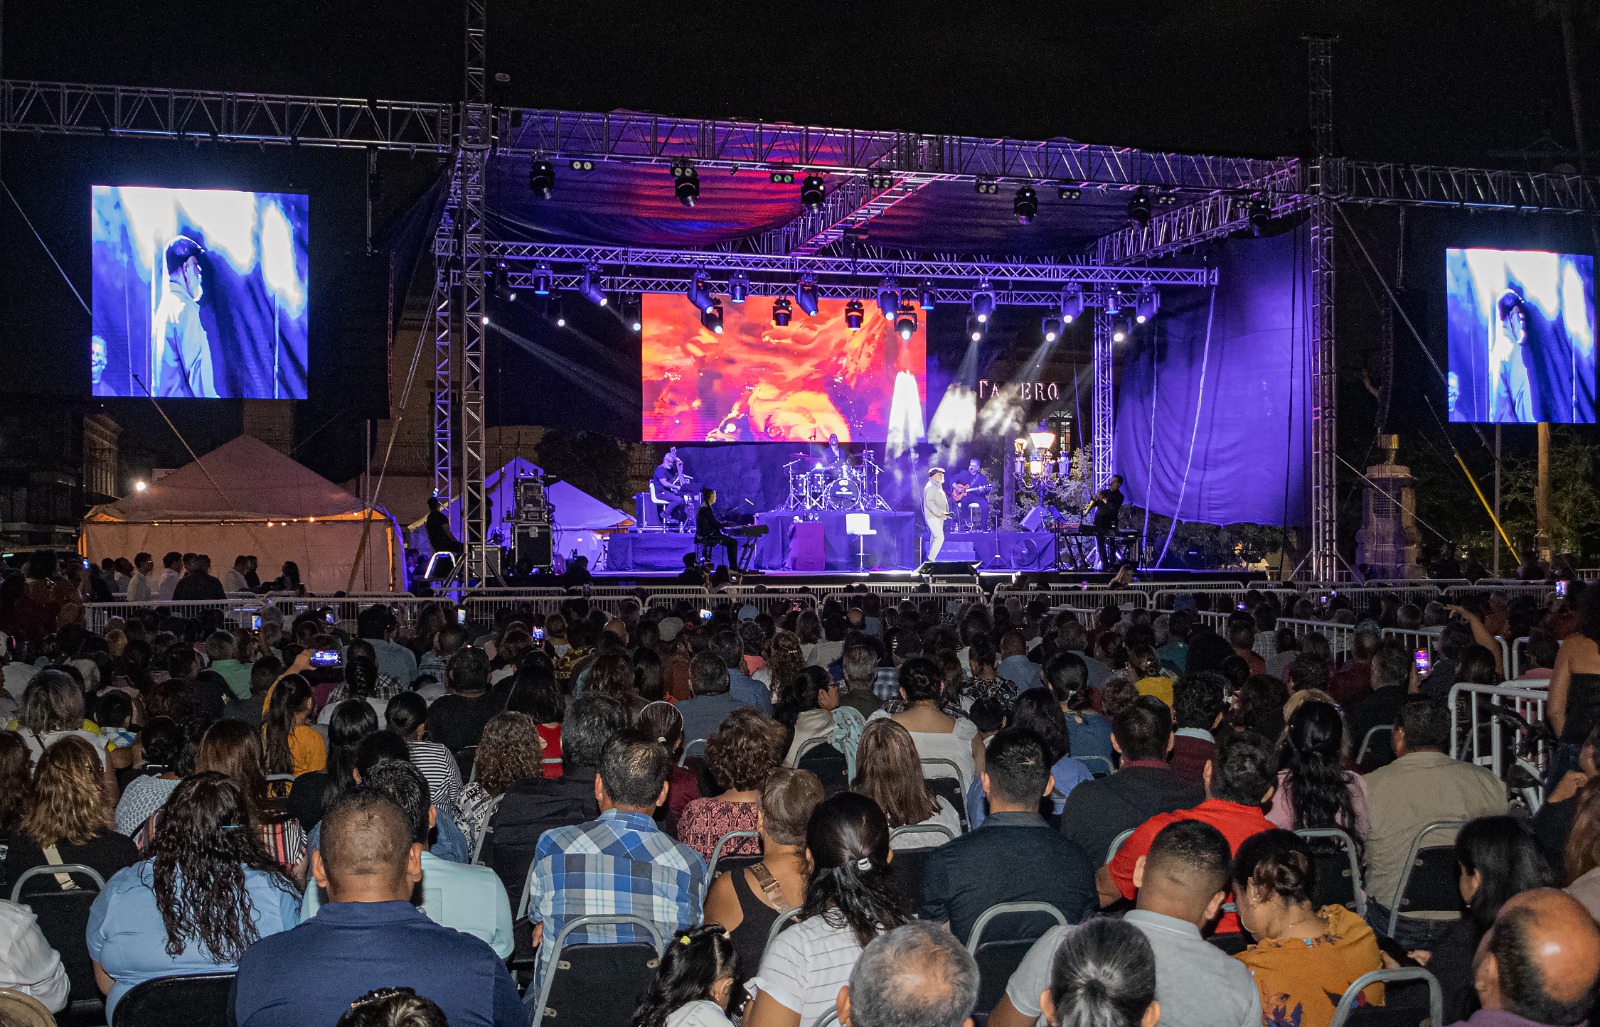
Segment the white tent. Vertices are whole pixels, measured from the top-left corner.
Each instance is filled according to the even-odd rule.
[[[206,553],[212,557],[213,573],[220,574],[240,553],[258,556],[262,579],[276,578],[284,561],[296,562],[306,587],[314,593],[404,591],[406,587],[397,525],[384,509],[368,507],[362,500],[253,437],[241,436],[166,476],[143,491],[91,509],[81,525],[83,554],[94,561],[151,552],[158,562],[166,551]]]
[[[611,507],[567,482],[561,481],[547,487],[546,495],[552,511],[555,551],[564,556],[577,555],[588,556],[591,567],[598,564],[603,548],[603,537],[606,533],[623,530],[633,525],[634,519],[622,511]],[[537,469],[523,457],[515,457],[487,477],[486,485],[492,533],[499,530],[502,538],[510,539],[515,513],[515,482],[518,477],[534,474]]]

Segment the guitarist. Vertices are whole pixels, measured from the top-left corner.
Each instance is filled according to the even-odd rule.
[[[990,514],[990,503],[988,496],[991,486],[981,469],[979,460],[975,458],[969,461],[967,468],[954,476],[951,487],[951,500],[961,531],[984,531],[988,529]]]

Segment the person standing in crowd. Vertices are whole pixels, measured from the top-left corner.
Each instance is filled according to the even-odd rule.
[[[165,554],[163,558],[163,570],[157,582],[156,591],[156,599],[164,603],[172,600],[177,586],[182,577],[183,559],[183,553],[172,551]]]
[[[390,799],[374,790],[359,787],[336,802],[323,819],[320,849],[312,856],[312,876],[329,898],[315,916],[289,931],[259,940],[239,958],[233,1012],[238,1027],[278,1027],[285,1024],[326,1024],[335,1022],[357,999],[376,988],[406,986],[439,1005],[452,1027],[526,1027],[528,1019],[515,983],[496,953],[481,940],[435,923],[409,901],[422,876],[422,843],[417,843],[407,814]]]
[[[191,559],[186,559],[184,576],[176,585],[172,597],[173,601],[210,601],[225,602],[227,597],[226,592],[220,580],[210,573],[211,564],[210,557],[204,554],[197,554]]]
[[[1580,617],[1579,630],[1561,641],[1549,683],[1546,713],[1550,726],[1559,735],[1560,745],[1547,771],[1546,792],[1550,791],[1566,772],[1576,768],[1579,748],[1592,730],[1600,726],[1600,588],[1590,587],[1584,591],[1577,604]]]
[[[146,604],[151,602],[155,593],[151,577],[154,567],[154,562],[151,554],[147,552],[138,552],[133,560],[134,572],[130,578],[126,598],[130,604]]]

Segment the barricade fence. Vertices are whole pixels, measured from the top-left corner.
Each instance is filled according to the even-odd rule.
[[[1482,685],[1461,683],[1453,686],[1449,694],[1451,726],[1451,756],[1490,768],[1497,776],[1503,777],[1520,755],[1515,748],[1520,732],[1502,724],[1494,715],[1495,708],[1505,708],[1514,712],[1532,728],[1532,756],[1526,760],[1542,775],[1548,756],[1543,733],[1539,729],[1545,720],[1548,689],[1525,684]]]

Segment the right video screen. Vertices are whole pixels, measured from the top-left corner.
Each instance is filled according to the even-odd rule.
[[[1542,251],[1471,248],[1446,249],[1448,378],[1447,382],[1448,417],[1451,422],[1518,423],[1595,423],[1596,360],[1595,345],[1594,268],[1593,256]]]

